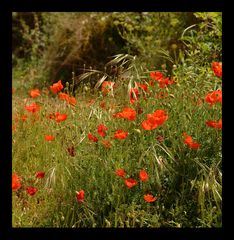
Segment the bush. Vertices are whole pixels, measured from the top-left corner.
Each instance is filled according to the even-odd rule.
[[[151,13],[146,12],[122,13],[109,13],[101,12],[98,13],[14,13],[13,18],[13,32],[14,46],[13,53],[15,59],[24,57],[24,61],[30,61],[38,74],[36,84],[43,85],[62,79],[63,83],[67,82],[71,83],[74,76],[76,77],[88,69],[95,69],[113,74],[112,68],[106,69],[105,66],[111,56],[118,54],[128,54],[138,56],[141,62],[145,62],[144,67],[152,67],[159,69],[166,64],[166,68],[171,71],[171,62],[161,57],[158,51],[163,48],[170,54],[173,45],[178,51],[180,44],[178,38],[182,29],[194,22],[194,16],[189,13]],[[96,79],[91,82],[92,87],[95,85]]]

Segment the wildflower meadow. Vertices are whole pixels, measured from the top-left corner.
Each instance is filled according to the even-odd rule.
[[[193,13],[199,21],[189,26],[182,25],[179,35],[179,41],[185,47],[175,51],[179,44],[173,44],[171,53],[165,54],[156,62],[147,62],[146,56],[151,57],[148,44],[144,48],[148,53],[136,54],[119,52],[110,56],[105,66],[115,66],[117,70],[122,69],[121,74],[111,74],[106,70],[97,70],[83,65],[81,74],[77,77],[73,74],[69,80],[62,75],[54,78],[52,82],[46,81],[46,74],[38,76],[43,64],[36,64],[34,59],[27,60],[32,65],[24,66],[21,59],[13,68],[12,110],[12,227],[50,227],[69,228],[92,227],[112,228],[209,227],[222,227],[222,61],[221,57],[222,49],[221,40],[221,13]]]

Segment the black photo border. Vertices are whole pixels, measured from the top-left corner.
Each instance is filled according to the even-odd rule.
[[[22,239],[28,240],[35,239],[63,239],[67,240],[74,239],[87,239],[91,237],[95,239],[133,239],[181,239],[197,240],[218,239],[224,239],[227,227],[206,229],[207,228],[193,229],[162,228],[154,229],[138,229],[90,228],[75,229],[67,228],[62,229],[56,228],[12,228],[12,208],[11,201],[12,193],[11,189],[12,145],[12,77],[12,52],[11,48],[12,36],[12,12],[64,12],[87,11],[93,12],[102,11],[128,12],[139,11],[147,11],[186,12],[193,12],[197,11],[206,12],[221,12],[225,13],[225,5],[224,1],[212,0],[169,0],[165,1],[147,0],[127,0],[123,1],[113,0],[71,0],[10,0],[12,1],[2,0],[0,4],[1,8],[0,17],[0,21],[2,33],[0,38],[1,44],[0,62],[1,76],[1,91],[0,95],[3,106],[3,110],[0,117],[2,155],[0,158],[0,183],[1,187],[0,204],[0,239],[5,239],[9,240]]]

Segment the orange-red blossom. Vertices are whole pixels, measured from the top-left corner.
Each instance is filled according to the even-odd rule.
[[[149,178],[148,173],[144,170],[140,170],[139,175],[141,181],[144,182],[148,181]]]
[[[164,110],[156,110],[155,112],[151,114],[147,114],[147,119],[142,122],[141,125],[143,129],[148,130],[152,130],[163,124],[168,118],[168,116],[165,112]]]
[[[215,91],[208,93],[206,97],[205,96],[205,101],[211,105],[209,106],[213,106],[216,102],[218,102],[222,103],[222,90],[215,90]]]
[[[46,173],[42,171],[38,171],[37,173],[36,171],[36,178],[40,178],[40,179],[44,178],[45,174]]]
[[[53,119],[57,122],[65,121],[67,118],[67,114],[62,114],[58,112],[51,114],[49,116],[50,119]]]
[[[31,196],[35,195],[35,194],[38,190],[36,187],[30,186],[26,188],[27,193]]]
[[[50,87],[51,91],[54,93],[52,94],[56,94],[57,93],[63,89],[63,86],[60,79],[57,83],[55,83],[51,86]]]
[[[45,135],[44,137],[46,141],[52,141],[56,138],[54,136],[50,135]]]
[[[114,119],[115,118],[124,118],[129,120],[130,121],[134,121],[136,118],[136,111],[134,109],[127,107],[126,107],[122,110],[123,111],[115,114],[113,114]]]
[[[150,202],[150,203],[155,201],[157,198],[156,197],[152,197],[154,196],[150,194],[146,194],[145,196],[144,194],[144,199],[146,202]]]
[[[222,119],[220,119],[220,120],[216,122],[217,121],[210,120],[206,122],[206,125],[213,128],[222,129]]]
[[[213,62],[212,64],[212,68],[214,75],[218,77],[222,77],[222,62]]]
[[[35,90],[31,90],[29,93],[32,98],[36,98],[36,97],[40,96],[40,90],[38,89],[33,89]]]
[[[76,198],[79,203],[83,203],[85,194],[84,190],[82,190],[78,191],[80,192],[76,191]]]
[[[72,97],[65,93],[59,93],[59,99],[61,100],[65,100],[68,104],[75,105],[76,105],[76,101],[75,97]]]
[[[126,174],[125,170],[120,168],[121,169],[117,169],[115,172],[116,175],[122,177],[124,177]]]
[[[168,77],[164,77],[164,76],[161,72],[157,71],[155,72],[151,72],[150,75],[151,78],[156,81],[159,82],[159,87],[161,88],[168,87],[166,86],[170,85],[174,83],[174,81],[169,79]],[[154,85],[153,81],[152,83],[151,81],[150,85]]]
[[[124,181],[126,186],[130,189],[131,188],[135,186],[136,184],[137,186],[137,181],[136,180],[132,178],[127,178],[129,179],[125,179],[125,181]]]
[[[98,138],[90,133],[88,133],[88,137],[89,141],[98,142]]]
[[[25,109],[29,112],[35,113],[36,112],[40,110],[40,106],[34,102],[29,105],[25,106]]]
[[[124,139],[128,136],[128,132],[126,131],[121,130],[117,130],[115,133],[113,138],[118,139]]]
[[[191,136],[187,135],[187,133],[183,133],[184,137],[185,137],[184,142],[186,144],[191,148],[193,149],[197,149],[200,148],[201,144],[198,143],[194,141],[193,140]]]
[[[67,118],[67,114],[62,114],[58,112],[56,112],[55,115],[55,121],[58,122],[65,121]]]
[[[21,179],[18,175],[14,173],[13,175],[12,173],[12,189],[13,191],[17,191],[21,186]]]
[[[106,131],[109,129],[103,124],[99,124],[97,127],[97,131],[100,136],[105,137],[106,135]]]
[[[143,91],[148,92],[148,86],[145,84],[144,84],[137,82],[136,85],[143,90]]]

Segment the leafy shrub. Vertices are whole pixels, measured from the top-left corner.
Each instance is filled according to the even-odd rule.
[[[40,13],[28,12],[12,12],[12,43],[13,59],[13,63],[16,64],[18,59],[23,59],[25,62],[30,61],[34,61],[38,58],[42,57],[45,47],[47,35],[43,28],[44,24],[43,18],[43,14],[39,12]]]
[[[64,82],[72,83],[72,78],[79,75],[88,69],[94,69],[113,74],[112,68],[106,69],[105,66],[111,56],[118,54],[124,54],[137,55],[141,62],[145,62],[145,66],[149,67],[159,68],[163,65],[167,64],[166,68],[171,69],[171,63],[167,59],[163,59],[158,51],[163,48],[171,52],[173,46],[179,49],[178,37],[182,30],[194,21],[194,16],[190,13],[162,13],[158,12],[152,13],[146,12],[120,13],[116,12],[112,13],[93,13],[13,13],[13,29],[14,47],[13,52],[15,59],[25,57],[24,61],[31,61],[37,72],[38,72],[37,83],[43,85],[47,82],[51,83],[60,79]],[[91,81],[92,88],[95,84],[95,79]]]

